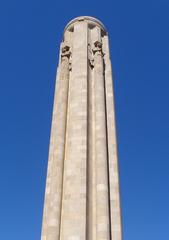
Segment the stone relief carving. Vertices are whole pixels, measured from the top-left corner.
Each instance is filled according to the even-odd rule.
[[[88,47],[88,58],[90,66],[93,70],[94,67],[94,56],[97,52],[97,54],[102,56],[103,57],[104,55],[102,47],[102,43],[99,41],[95,41],[94,43],[94,47],[92,48],[89,42]]]
[[[97,53],[102,55],[103,57],[102,44],[100,41],[95,41],[94,44],[94,48],[92,49],[93,53],[93,54]]]
[[[89,45],[88,43],[88,58],[90,67],[93,68],[94,66],[94,62],[93,53],[91,47],[90,43]]]
[[[61,49],[61,60],[62,62],[64,58],[68,58],[69,60],[69,69],[71,72],[72,68],[72,63],[71,54],[71,50],[70,46],[65,43],[63,43]]]
[[[102,49],[102,43],[99,41],[95,41],[94,43],[94,47],[92,48],[89,42],[88,47],[88,57],[89,63],[91,68],[94,68],[94,56],[96,53],[102,55],[100,56],[104,56]],[[69,69],[71,72],[72,68],[72,58],[71,49],[69,45],[65,43],[63,43],[61,49],[61,60],[62,62],[65,57],[69,59]]]

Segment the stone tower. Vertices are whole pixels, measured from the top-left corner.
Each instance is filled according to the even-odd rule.
[[[119,186],[118,167],[114,110],[111,63],[109,51],[108,34],[103,24],[98,20],[92,17],[85,16],[76,18],[69,22],[64,31],[63,41],[61,43],[59,62],[57,73],[56,88],[54,99],[53,115],[52,122],[47,176],[44,209],[41,240],[122,240]]]

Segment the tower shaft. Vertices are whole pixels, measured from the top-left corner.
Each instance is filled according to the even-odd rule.
[[[81,17],[71,21],[65,29],[63,41],[61,43],[59,64],[57,74],[56,89],[55,93],[50,143],[44,209],[42,232],[41,240],[122,240],[119,186],[118,166],[116,140],[116,133],[114,111],[112,77],[111,65],[107,33],[104,27],[97,19],[89,17]]]

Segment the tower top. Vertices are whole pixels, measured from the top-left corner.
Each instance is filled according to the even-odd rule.
[[[105,32],[107,32],[105,27],[102,23],[101,21],[96,18],[89,16],[79,16],[79,17],[72,19],[66,26],[64,30],[64,31],[68,30],[72,31],[71,30],[76,22],[83,21],[85,21],[92,27],[98,26],[99,27]]]

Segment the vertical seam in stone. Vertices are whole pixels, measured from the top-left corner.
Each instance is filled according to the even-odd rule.
[[[87,181],[89,178],[89,153],[88,149],[89,143],[89,129],[91,128],[87,127],[87,152],[86,156],[87,154],[86,163],[86,238],[89,239],[88,223],[89,221],[89,181]],[[90,115],[89,114],[89,83],[90,79],[89,78],[89,64],[87,64],[87,125],[88,127],[90,123],[89,120]],[[89,30],[87,25],[87,40],[89,37]],[[88,39],[87,41],[87,62],[88,60]]]
[[[86,216],[85,216],[87,220],[87,199],[88,201],[87,196],[87,172],[88,162],[87,164],[88,156],[88,92],[87,90],[86,93],[86,204],[85,209],[86,207],[85,211],[86,209]],[[86,76],[87,74],[86,79],[86,87],[88,91],[88,34],[89,34],[88,29],[88,23],[86,23],[86,33],[87,31],[86,38],[86,47],[85,45],[86,49]],[[87,232],[87,223],[86,221],[86,225],[85,228]],[[87,236],[86,234],[85,239]]]
[[[109,217],[110,227],[109,225],[110,233],[110,239],[112,239],[111,228],[112,227],[111,224],[111,211],[110,213],[111,209],[110,196],[110,180],[109,165],[109,161],[108,146],[108,133],[107,118],[107,106],[106,91],[106,83],[105,70],[105,66],[106,68],[104,59],[103,57],[103,68],[104,84],[104,90],[105,106],[105,118],[106,122],[105,120],[106,125],[105,123],[106,127],[105,125],[106,131],[106,137],[107,153],[107,162],[108,170],[107,168],[108,172],[107,170],[108,174],[108,180],[107,178],[108,184],[108,197],[109,213]]]
[[[96,172],[97,174],[96,167],[96,138],[95,119],[96,119],[95,112],[96,112],[95,109],[95,92],[94,75],[94,71],[92,71],[92,75],[93,87],[92,92],[93,96],[92,100],[93,110],[94,113],[92,113],[93,119],[92,128],[93,126],[93,138],[92,142],[93,146],[93,153],[92,157],[93,163],[93,174],[94,172],[93,180],[94,184],[93,189],[94,193],[93,191],[93,206],[96,208],[92,211],[96,210],[95,211],[94,221],[95,225],[93,225],[93,232],[94,230],[93,235],[94,235],[92,240],[96,240],[97,238],[97,233],[96,228],[97,218],[96,214],[97,212],[96,195],[96,181],[97,177]]]
[[[58,240],[59,238],[60,240],[61,230],[61,222],[62,218],[63,204],[63,200],[64,184],[64,166],[66,153],[67,137],[67,126],[68,118],[69,102],[69,91],[70,75],[71,75],[69,70],[68,86],[67,93],[68,94],[67,101],[66,117],[65,124],[65,128],[64,143],[64,152],[63,161],[62,182],[61,203],[60,219],[59,234]]]

